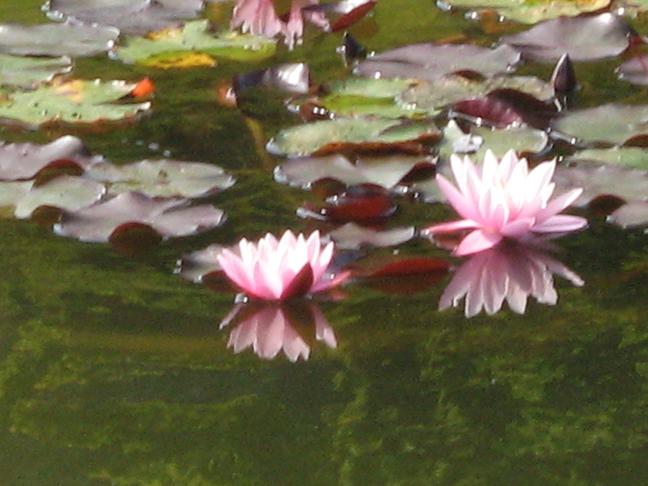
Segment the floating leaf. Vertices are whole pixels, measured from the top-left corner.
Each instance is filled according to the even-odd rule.
[[[303,63],[286,63],[261,70],[257,70],[234,76],[232,84],[235,93],[238,97],[245,90],[254,87],[261,86],[286,92],[291,93],[303,94],[308,92],[311,84],[310,79],[310,71],[307,64]]]
[[[528,58],[536,61],[547,62],[553,62],[559,60],[564,54],[568,54],[572,61],[584,61],[600,59],[619,55],[628,48],[632,31],[629,25],[623,18],[610,13],[605,13],[595,16],[571,17],[563,17],[543,22],[527,31],[517,34],[503,37],[501,41],[520,50]]]
[[[21,92],[14,92],[7,95],[5,99],[0,99],[0,118],[6,119],[24,124],[28,126],[36,126],[50,122],[81,123],[95,123],[101,121],[117,121],[134,117],[150,108],[150,103],[115,103],[122,98],[130,94],[137,85],[120,81],[105,82],[97,80],[93,81],[75,80],[42,86],[35,91]]]
[[[311,218],[339,223],[354,222],[362,222],[369,223],[381,221],[393,215],[397,208],[390,194],[384,189],[378,186],[363,185],[350,187],[344,192],[327,199],[327,204],[321,207],[315,207],[309,203],[298,209],[297,214],[302,217]]]
[[[372,184],[389,189],[395,186],[416,169],[434,169],[435,160],[431,158],[399,156],[379,157],[361,157],[355,163],[340,154],[323,157],[296,158],[285,162],[275,168],[275,177],[277,181],[299,186],[307,187],[316,182],[327,179],[337,180],[347,185]]]
[[[324,3],[307,7],[302,10],[312,12],[324,12],[330,20],[330,31],[335,32],[346,29],[366,16],[376,6],[377,0],[344,0],[340,1]]]
[[[613,104],[609,104],[592,108],[568,112],[553,122],[552,128],[568,138],[572,138],[571,142],[605,142],[615,144],[621,144],[634,137],[648,134],[648,105],[636,105],[632,106]]]
[[[453,105],[451,114],[468,120],[479,125],[484,123],[494,127],[503,128],[513,125],[525,124],[542,129],[548,127],[551,119],[557,115],[556,106],[552,103],[541,101],[530,95],[513,89],[498,89],[483,97],[461,101]]]
[[[113,46],[119,35],[119,30],[111,27],[105,27],[97,25],[88,25],[77,23],[54,23],[27,26],[15,24],[0,24],[0,53],[25,56],[68,56],[73,57],[90,56],[109,51]]]
[[[78,137],[65,136],[45,145],[29,143],[16,144],[12,143],[0,143],[0,179],[7,180],[29,179],[33,178],[40,172],[49,167],[64,164],[74,164],[80,168],[85,169],[104,160],[102,156],[92,156]]]
[[[632,201],[622,206],[615,211],[608,217],[608,221],[624,228],[631,228],[648,226],[648,201]]]
[[[54,76],[70,72],[72,68],[72,63],[69,57],[47,58],[15,56],[0,54],[0,86],[7,86],[27,88],[33,88],[40,84],[51,81]]]
[[[440,4],[451,7],[464,8],[495,9],[498,14],[508,19],[527,24],[534,24],[543,20],[551,19],[563,16],[576,16],[581,13],[597,11],[610,5],[610,0],[494,0],[439,0]]]
[[[215,243],[203,249],[184,255],[177,265],[177,271],[182,277],[195,283],[201,283],[207,277],[213,274],[221,273],[222,269],[217,259],[217,255],[219,255],[224,247]]]
[[[224,32],[214,35],[210,32],[208,20],[201,20],[187,23],[182,29],[169,29],[147,37],[139,37],[129,38],[123,46],[117,48],[116,57],[127,63],[137,63],[152,65],[162,62],[170,56],[177,61],[182,54],[193,54],[198,52],[212,56],[241,61],[259,61],[274,55],[276,45],[273,40],[249,35],[240,34],[233,32]]]
[[[466,44],[462,45],[425,43],[410,45],[383,52],[368,58],[357,66],[354,72],[362,76],[377,78],[396,78],[430,80],[434,80],[449,74],[462,71],[471,71],[480,73],[487,76],[509,72],[520,60],[520,53],[506,44],[495,49],[490,49]]]
[[[554,177],[556,185],[556,193],[561,193],[579,187],[583,189],[581,196],[575,201],[574,205],[582,207],[587,205],[594,200],[602,196],[612,196],[627,201],[644,199],[648,198],[648,172],[609,165],[597,165],[590,163],[579,163],[568,166],[557,166]]]
[[[130,191],[136,191],[151,197],[172,197],[177,196],[191,198],[206,196],[229,187],[234,184],[234,179],[216,165],[193,162],[184,162],[168,160],[145,160],[137,163],[119,166],[108,163],[103,163],[91,166],[87,171],[86,175],[91,178],[107,184],[109,193],[118,194]]]
[[[150,198],[142,194],[131,192],[125,192],[112,199],[81,210],[64,214],[62,222],[55,226],[56,234],[76,238],[82,241],[95,242],[108,242],[117,232],[128,231],[131,226],[149,226],[164,238],[190,235],[216,227],[224,221],[224,212],[210,205],[188,207],[185,199],[160,199]]]
[[[335,242],[338,249],[358,249],[365,246],[380,247],[384,247],[397,246],[411,240],[417,232],[413,226],[397,228],[381,231],[371,228],[360,226],[352,222],[350,222],[328,233],[326,237]]]
[[[648,170],[648,149],[637,147],[614,147],[607,149],[589,149],[577,152],[565,160],[570,161],[591,161],[601,163],[625,166],[625,167]]]
[[[42,206],[49,206],[72,211],[87,207],[100,199],[105,191],[104,186],[99,183],[78,177],[66,176],[60,176],[40,186],[35,186],[33,181],[17,182],[0,182],[0,207],[6,208],[13,207],[15,217],[22,219],[30,217],[34,210]]]
[[[411,153],[419,153],[425,150],[422,145],[436,142],[440,137],[440,133],[432,122],[402,122],[394,120],[367,118],[354,118],[350,119],[340,118],[333,120],[319,121],[282,130],[267,145],[267,150],[274,154],[292,157],[308,155],[322,155],[349,150],[363,152],[403,151]]]
[[[648,85],[648,55],[640,55],[623,63],[617,70],[620,79],[624,80],[637,85]]]
[[[155,31],[170,27],[177,26],[181,20],[195,17],[199,15],[204,5],[203,0],[55,0],[49,0],[46,6],[50,16],[56,18],[71,17],[80,21],[116,27],[124,33],[133,34],[144,34],[151,31]]]

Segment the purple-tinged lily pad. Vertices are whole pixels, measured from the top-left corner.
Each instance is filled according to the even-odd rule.
[[[124,33],[131,34],[143,34],[179,25],[181,20],[193,18],[199,15],[204,6],[204,0],[61,0],[50,0],[45,6],[50,16],[56,19],[67,17],[83,22],[100,24],[115,27]]]
[[[397,208],[390,193],[380,186],[361,185],[363,186],[352,186],[343,193],[327,198],[325,206],[318,207],[309,203],[298,209],[297,213],[300,217],[309,218],[337,223],[358,222],[369,224],[382,222],[396,212]]]
[[[5,86],[25,88],[33,88],[39,85],[52,80],[55,76],[68,73],[72,70],[72,60],[68,57],[45,58],[41,57],[29,57],[0,54],[0,86]]]
[[[598,142],[614,144],[621,144],[639,135],[648,135],[648,105],[629,105],[608,104],[600,106],[576,111],[571,111],[553,121],[551,128],[572,143],[591,143]]]
[[[368,58],[357,66],[354,72],[362,76],[377,78],[397,78],[427,80],[435,80],[448,74],[463,71],[473,71],[488,76],[509,72],[520,62],[520,53],[515,49],[506,45],[491,49],[465,44],[461,45],[424,43],[410,45],[383,52]]]
[[[79,177],[65,176],[60,176],[40,186],[35,186],[34,181],[14,182],[0,182],[0,207],[13,208],[13,214],[20,219],[29,218],[38,207],[47,206],[73,211],[89,206],[99,200],[105,192],[105,188],[102,184]]]
[[[580,163],[567,166],[560,165],[556,167],[554,178],[556,185],[556,193],[562,193],[568,190],[581,187],[583,192],[573,205],[583,207],[598,198],[605,196],[612,196],[627,201],[648,199],[648,172],[609,165],[597,165],[590,163]]]
[[[440,140],[441,134],[432,121],[416,122],[372,118],[343,118],[319,121],[284,129],[268,142],[267,149],[272,154],[293,157],[309,155],[327,155],[333,153],[347,152],[368,153],[401,152],[418,154],[426,151],[426,146]]]
[[[186,199],[157,199],[133,192],[125,192],[112,199],[81,210],[64,214],[62,221],[54,227],[57,234],[89,242],[108,242],[112,235],[134,224],[140,226],[149,226],[164,238],[186,236],[194,234],[216,227],[224,221],[224,212],[210,205],[188,206]]]
[[[477,98],[461,101],[453,105],[451,115],[467,119],[478,125],[485,124],[499,128],[503,128],[514,125],[527,124],[535,128],[544,129],[548,126],[552,118],[558,114],[554,103],[544,102],[526,93],[512,89],[498,89],[481,98]]]
[[[311,84],[310,71],[307,64],[303,63],[289,63],[277,65],[267,69],[257,70],[234,76],[232,84],[235,95],[238,96],[247,89],[259,86],[263,86],[269,88],[291,93],[302,94],[308,93]]]
[[[541,21],[562,16],[576,16],[581,13],[597,11],[610,5],[610,0],[513,0],[438,0],[438,3],[444,7],[493,9],[501,16],[514,21],[527,24],[534,24]]]
[[[617,68],[617,73],[621,79],[637,85],[648,85],[648,55],[640,55],[625,62]]]
[[[72,136],[64,136],[48,144],[42,145],[30,143],[0,143],[0,180],[9,180],[31,179],[44,169],[64,163],[73,164],[84,170],[93,165],[103,161],[103,157],[90,155],[90,154],[79,138]]]
[[[608,221],[624,228],[629,228],[644,227],[648,226],[648,201],[632,201],[622,206],[615,211],[608,217]]]
[[[366,16],[375,6],[378,0],[342,0],[333,2],[321,3],[305,7],[301,10],[306,13],[319,13],[323,14],[328,18],[329,22],[328,30],[335,32],[346,29]]]
[[[119,30],[111,27],[105,27],[97,25],[88,25],[77,23],[53,23],[27,26],[15,24],[0,24],[0,52],[5,54],[35,56],[68,56],[73,57],[90,56],[109,51],[113,46],[119,35]]]
[[[411,226],[407,227],[401,227],[382,231],[358,225],[352,222],[350,222],[328,233],[325,237],[335,242],[338,249],[358,249],[365,246],[380,247],[388,247],[400,245],[410,240],[415,236],[416,232],[415,228]]]
[[[207,277],[213,274],[221,273],[222,269],[216,257],[223,251],[224,247],[217,244],[212,244],[205,248],[185,255],[177,262],[177,273],[186,279],[195,283],[201,283]]]
[[[370,184],[380,186],[386,189],[391,189],[412,172],[419,169],[434,169],[435,159],[428,157],[399,156],[377,157],[362,157],[354,163],[342,155],[332,155],[324,157],[311,157],[292,159],[278,166],[275,170],[275,179],[280,182],[304,187],[308,187],[315,182],[328,179],[336,180],[347,185]]]
[[[234,184],[234,178],[226,174],[220,167],[211,164],[192,162],[184,162],[168,160],[145,160],[137,163],[119,166],[108,163],[102,163],[88,167],[86,175],[91,178],[104,183],[108,186],[108,194],[118,194],[130,191],[136,191],[151,197],[177,197],[195,198],[214,194],[219,191],[226,189]]]
[[[565,54],[569,55],[572,61],[587,61],[617,56],[623,52],[629,47],[632,30],[628,23],[622,17],[609,13],[605,13],[595,16],[569,17],[563,17],[543,22],[524,32],[502,38],[502,42],[518,49],[529,59],[542,62],[555,62]]]

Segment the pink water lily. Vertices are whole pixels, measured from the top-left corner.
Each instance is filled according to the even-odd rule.
[[[336,275],[331,275],[326,272],[332,259],[334,251],[334,242],[323,246],[319,232],[315,231],[306,239],[303,234],[296,235],[288,229],[279,240],[269,233],[255,243],[242,238],[237,247],[222,250],[216,257],[220,266],[230,280],[251,298],[281,301],[325,290],[339,284],[349,276],[346,271]]]
[[[319,4],[319,0],[293,0],[286,21],[279,17],[274,7],[272,0],[238,0],[234,10],[231,25],[232,29],[240,28],[245,33],[250,33],[254,35],[272,38],[280,34],[284,36],[286,44],[291,49],[301,41],[305,20],[323,29],[327,30],[329,26],[328,21],[322,12],[302,10],[306,7]]]
[[[578,188],[551,199],[556,185],[551,182],[556,165],[555,160],[542,163],[530,171],[526,159],[519,159],[511,149],[500,161],[491,151],[487,151],[480,172],[468,157],[462,159],[455,155],[451,156],[451,166],[457,186],[452,185],[443,175],[437,175],[438,185],[450,203],[463,219],[458,221],[434,225],[424,231],[429,235],[465,230],[472,230],[461,242],[455,250],[455,255],[467,255],[493,247],[504,239],[522,240],[535,233],[561,233],[577,230],[586,226],[587,222],[584,218],[558,214],[574,202],[583,190]]]

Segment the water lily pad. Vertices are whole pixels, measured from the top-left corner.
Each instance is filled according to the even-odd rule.
[[[201,283],[205,278],[211,274],[222,272],[222,268],[218,262],[217,257],[225,247],[217,244],[212,244],[205,248],[185,255],[177,262],[177,272],[184,278],[195,283]]]
[[[342,1],[321,3],[305,7],[302,10],[309,13],[324,13],[329,20],[328,30],[335,32],[346,29],[360,20],[370,12],[376,6],[377,0],[340,0]]]
[[[615,211],[608,217],[608,221],[624,228],[631,228],[648,226],[648,202],[644,201],[633,201],[622,206]]]
[[[545,20],[563,16],[576,16],[582,13],[595,11],[607,7],[611,0],[497,0],[440,0],[439,3],[445,6],[474,9],[495,9],[500,16],[522,23],[533,24]]]
[[[509,72],[520,60],[520,53],[515,49],[507,45],[491,49],[465,44],[461,45],[424,43],[405,46],[374,55],[358,65],[354,71],[358,75],[375,78],[395,78],[429,80],[434,80],[449,74],[461,71],[473,71],[488,76]]]
[[[340,118],[333,120],[319,121],[282,130],[267,144],[267,150],[274,154],[295,157],[309,155],[322,155],[349,150],[364,152],[398,151],[415,152],[422,152],[421,143],[432,143],[438,140],[441,134],[432,122],[402,122],[395,120],[367,118]]]
[[[561,193],[571,189],[581,187],[583,192],[573,205],[582,207],[586,206],[593,200],[602,196],[612,196],[627,201],[648,199],[648,172],[609,165],[597,165],[589,163],[580,163],[567,166],[557,166],[554,177],[557,193]]]
[[[29,218],[34,210],[42,206],[49,206],[72,211],[86,207],[96,202],[103,196],[105,189],[102,184],[78,177],[68,176],[60,176],[40,186],[35,186],[34,181],[14,182],[0,182],[0,208],[13,208],[13,214],[19,219]]]
[[[567,161],[591,161],[601,163],[617,165],[644,170],[648,170],[648,149],[637,147],[614,147],[607,149],[589,149],[577,152],[573,155],[567,158]]]
[[[366,224],[381,223],[387,218],[393,215],[397,208],[392,196],[387,190],[379,186],[369,185],[359,185],[350,187],[343,192],[327,198],[325,205],[319,206],[309,203],[305,204],[297,210],[297,215],[304,218],[309,218],[336,223],[361,222]]]
[[[89,23],[94,23],[116,27],[124,33],[133,34],[141,34],[166,28],[177,26],[181,20],[193,18],[199,15],[204,5],[204,0],[57,0],[50,0],[46,5],[49,15],[55,18],[72,17],[77,20]]]
[[[379,231],[375,229],[357,225],[356,223],[350,222],[328,233],[325,237],[335,242],[338,249],[358,249],[365,246],[380,247],[386,247],[397,246],[411,240],[417,232],[413,226],[394,228],[389,230]]]
[[[568,112],[553,122],[552,128],[568,138],[572,138],[572,143],[583,142],[605,142],[613,144],[621,144],[635,136],[648,134],[648,105],[636,105],[632,106],[613,104],[606,104],[598,107]]]
[[[640,55],[623,63],[617,70],[620,79],[624,80],[637,85],[648,85],[648,55]]]
[[[5,99],[0,99],[0,118],[30,126],[36,126],[50,122],[81,123],[93,123],[101,121],[117,121],[134,117],[150,108],[150,103],[116,103],[122,98],[130,94],[137,85],[119,81],[106,82],[97,80],[93,81],[76,80],[43,86],[33,91],[9,93]]]
[[[118,29],[96,25],[88,25],[77,23],[52,23],[36,25],[0,24],[0,53],[16,55],[49,56],[68,56],[73,57],[90,56],[109,51],[113,46],[119,35]]]
[[[40,84],[51,81],[54,76],[70,72],[72,68],[72,63],[69,57],[48,58],[32,57],[26,57],[0,54],[0,86],[6,86],[26,88],[33,88]]]
[[[114,234],[128,230],[133,227],[147,226],[166,238],[190,235],[216,227],[224,221],[224,212],[210,205],[204,205],[189,207],[186,199],[157,199],[133,192],[125,192],[109,200],[81,210],[64,214],[62,221],[54,227],[57,234],[89,242],[108,242]]]
[[[184,162],[168,160],[145,160],[137,163],[119,166],[108,163],[103,163],[91,166],[86,173],[87,177],[105,183],[108,187],[109,194],[118,194],[130,191],[137,191],[151,197],[182,197],[193,198],[211,195],[234,184],[234,178],[226,174],[220,167],[211,164],[192,162]]]
[[[0,179],[7,180],[29,179],[34,177],[43,170],[55,164],[64,163],[72,163],[85,170],[92,165],[104,161],[103,157],[90,155],[80,139],[72,136],[64,136],[48,144],[44,145],[29,143],[16,144],[12,143],[0,143]]]
[[[628,48],[632,31],[629,25],[622,17],[609,13],[604,13],[596,16],[568,17],[563,17],[543,22],[527,31],[517,34],[503,37],[501,41],[518,49],[529,59],[544,62],[558,61],[566,52],[573,61],[587,61],[617,56]]]
[[[354,163],[342,155],[332,155],[324,157],[310,157],[298,158],[287,161],[275,168],[275,180],[303,187],[307,187],[320,180],[333,179],[348,185],[371,184],[389,189],[394,187],[408,175],[417,169],[433,169],[435,160],[431,158],[399,156],[381,157],[362,157]]]
[[[146,37],[130,37],[123,46],[117,48],[115,56],[127,63],[154,64],[170,56],[180,58],[181,54],[199,52],[212,56],[241,61],[259,61],[274,55],[276,47],[275,40],[232,32],[211,33],[207,20],[187,22],[182,29],[170,29],[159,32]]]

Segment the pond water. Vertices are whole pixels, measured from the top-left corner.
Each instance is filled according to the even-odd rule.
[[[229,216],[226,225],[201,235],[166,241],[132,257],[103,244],[91,244],[57,236],[48,227],[12,219],[1,220],[0,243],[3,272],[0,293],[0,483],[10,485],[403,484],[643,484],[648,476],[648,238],[641,230],[622,230],[591,209],[575,211],[589,220],[590,228],[559,240],[553,257],[581,277],[582,287],[556,276],[557,305],[543,305],[530,297],[524,315],[511,312],[506,304],[492,317],[483,312],[467,320],[463,307],[439,311],[439,300],[455,273],[390,287],[354,280],[335,298],[314,299],[330,328],[312,326],[307,302],[294,311],[294,330],[310,348],[310,358],[292,363],[282,351],[273,360],[261,359],[249,348],[237,354],[227,344],[234,326],[218,326],[234,305],[234,295],[187,282],[173,272],[179,257],[213,243],[230,244],[245,236],[255,238],[266,232],[314,229],[318,223],[298,217],[295,209],[318,195],[275,182],[271,171],[282,161],[266,153],[263,145],[280,129],[300,123],[283,105],[284,96],[254,89],[241,109],[224,108],[216,100],[217,85],[239,72],[283,62],[307,62],[316,81],[345,77],[348,73],[335,49],[342,36],[308,29],[303,45],[290,52],[281,47],[273,58],[252,65],[223,60],[214,68],[163,70],[125,64],[102,55],[76,61],[75,77],[136,80],[148,75],[157,86],[151,116],[110,130],[54,126],[34,131],[0,127],[0,140],[46,142],[66,134],[79,136],[91,150],[117,163],[160,157],[167,150],[175,159],[216,163],[238,178],[236,185],[210,199]],[[463,35],[485,46],[524,27],[512,25],[490,35],[460,12],[444,12],[431,1],[384,0],[350,31],[372,51]],[[570,105],[576,109],[611,102],[648,103],[648,89],[616,79],[619,58],[575,65],[581,88]],[[421,227],[450,218],[452,210],[403,197],[389,227],[413,224]],[[37,0],[1,0],[0,22],[38,23],[47,21]],[[400,254],[443,258],[460,266],[462,262],[422,238],[397,247]],[[517,71],[549,80],[553,65],[528,63]],[[207,14],[215,21],[228,17],[230,5],[213,6]],[[648,33],[648,21],[630,20],[639,32]],[[389,255],[392,248],[370,252]]]

